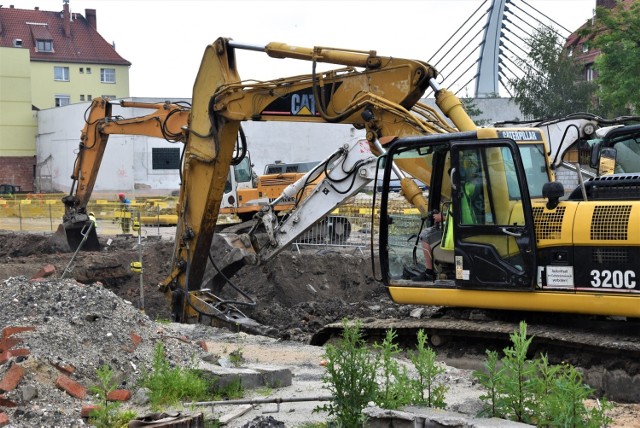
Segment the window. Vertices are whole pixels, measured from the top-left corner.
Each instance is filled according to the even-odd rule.
[[[159,169],[180,169],[180,148],[152,148],[152,169],[156,170]]]
[[[116,80],[115,69],[109,68],[101,68],[100,71],[100,79],[101,83],[116,83]]]
[[[84,68],[82,67],[79,68],[79,73],[82,74],[84,74]]]
[[[88,67],[86,69],[86,74],[91,74],[91,69],[92,68]]]
[[[87,95],[87,101],[92,101],[92,95]]]
[[[52,40],[37,40],[37,51],[40,52],[53,52],[53,45]]]
[[[56,95],[55,98],[55,105],[56,107],[60,107],[65,106],[70,104],[70,96],[68,95]]]
[[[573,55],[573,47],[572,47],[568,49],[568,54],[567,52],[568,57],[572,57]]]
[[[594,80],[595,76],[593,66],[594,65],[590,64],[585,67],[585,76],[586,80],[590,82]]]
[[[583,53],[587,53],[589,51],[589,47],[587,43],[584,43],[582,46],[582,51]]]
[[[67,67],[63,67],[55,66],[54,69],[54,80],[57,81],[69,81],[69,68]]]
[[[85,95],[80,95],[80,101],[83,102],[85,101]]]

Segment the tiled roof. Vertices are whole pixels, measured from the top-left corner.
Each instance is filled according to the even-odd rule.
[[[0,7],[0,47],[14,47],[14,39],[22,39],[22,48],[30,49],[31,61],[38,61],[107,64],[116,65],[131,65],[131,63],[120,56],[111,45],[106,41],[102,37],[83,15],[71,12],[69,25],[70,37],[65,36],[65,21],[63,12],[57,12]],[[53,44],[53,52],[38,52],[36,48],[36,39],[43,40],[51,40]]]

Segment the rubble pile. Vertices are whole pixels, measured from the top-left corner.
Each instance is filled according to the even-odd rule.
[[[205,354],[199,344],[180,334],[171,332],[98,283],[85,285],[72,280],[28,280],[24,277],[12,277],[0,283],[0,335],[0,426],[83,426],[85,422],[81,416],[82,409],[95,403],[96,398],[91,392],[90,387],[98,384],[96,370],[105,365],[109,366],[119,384],[114,400],[128,400],[136,393],[141,375],[150,370],[156,345],[162,341],[167,359],[173,365],[187,366]]]

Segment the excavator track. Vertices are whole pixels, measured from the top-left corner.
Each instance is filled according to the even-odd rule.
[[[527,337],[533,337],[529,350],[531,358],[543,353],[547,355],[552,364],[569,363],[584,371],[586,382],[596,390],[611,399],[623,402],[640,402],[640,389],[636,387],[640,382],[640,325],[637,321],[607,320],[595,320],[579,316],[569,319],[543,320],[527,319]],[[475,361],[477,368],[481,368],[485,350],[496,350],[501,357],[503,348],[512,346],[510,335],[519,330],[519,321],[511,319],[462,319],[448,316],[440,318],[360,320],[360,328],[363,338],[370,342],[380,342],[391,328],[397,335],[397,341],[408,350],[416,343],[417,332],[422,329],[427,335],[429,343],[444,360],[461,357]],[[313,335],[309,344],[320,346],[338,338],[343,330],[342,322],[327,325]]]

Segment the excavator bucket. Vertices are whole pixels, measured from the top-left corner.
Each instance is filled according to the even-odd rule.
[[[62,246],[73,252],[81,250],[88,251],[99,251],[101,248],[93,222],[89,220],[82,222],[72,222],[68,221],[60,224],[56,232],[56,241]]]

